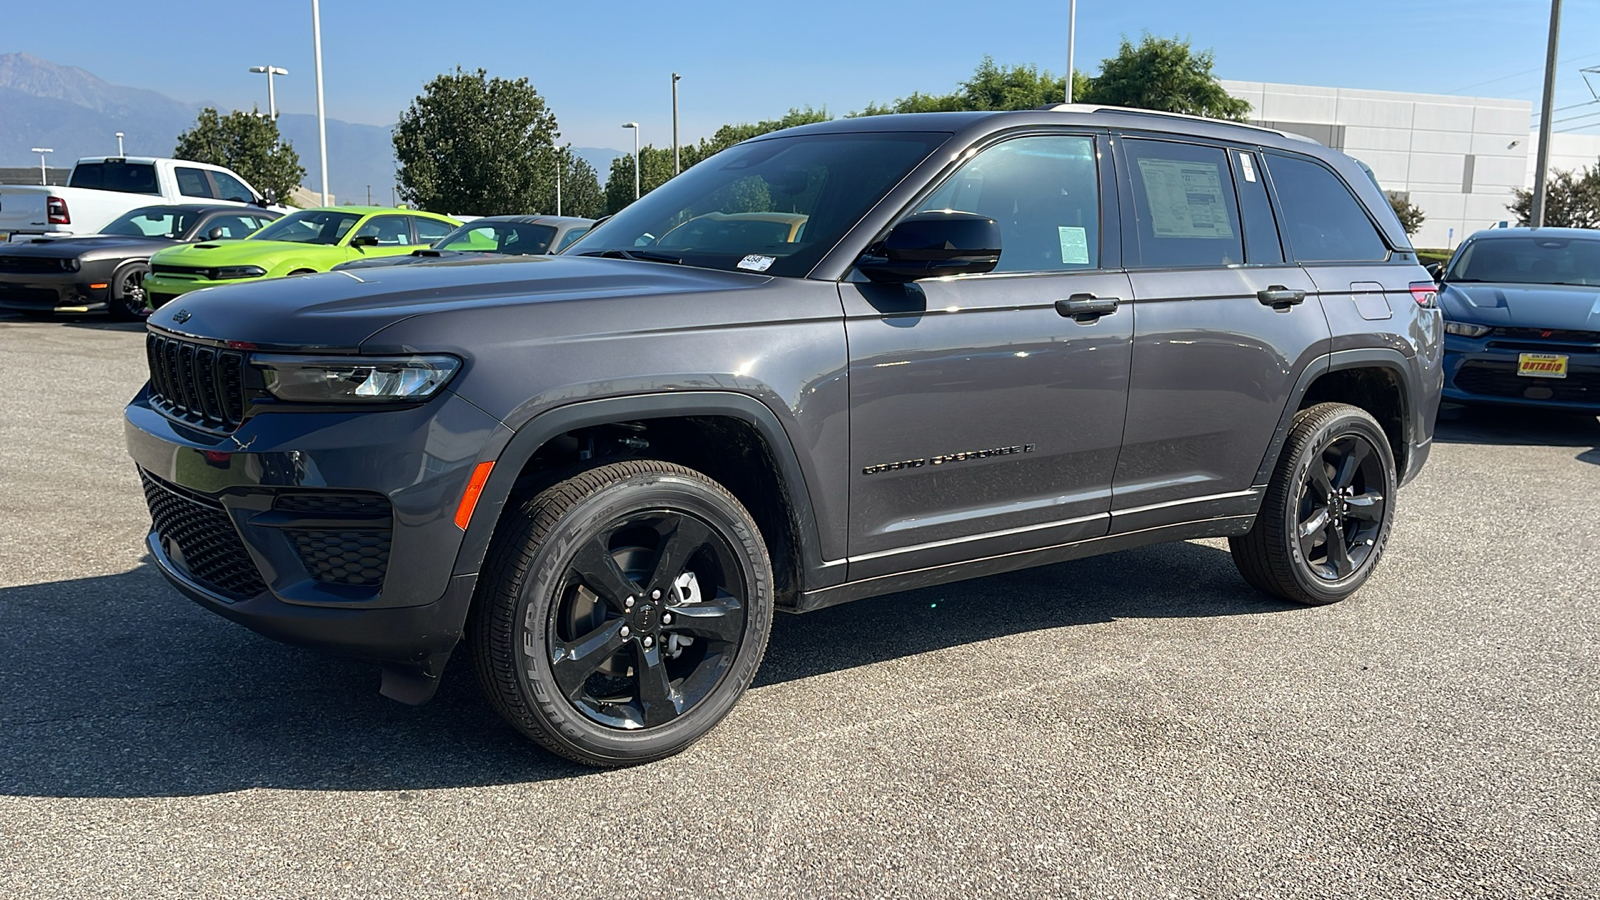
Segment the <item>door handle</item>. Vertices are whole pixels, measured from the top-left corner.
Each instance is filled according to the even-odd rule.
[[[1115,297],[1101,298],[1089,293],[1080,293],[1055,302],[1055,308],[1059,315],[1073,319],[1083,325],[1096,321],[1102,316],[1114,313],[1121,300]]]
[[[1281,311],[1303,302],[1307,293],[1302,290],[1292,290],[1280,285],[1273,285],[1265,289],[1257,292],[1257,297],[1261,304]]]

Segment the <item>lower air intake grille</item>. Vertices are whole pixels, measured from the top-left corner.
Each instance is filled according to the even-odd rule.
[[[385,574],[390,552],[390,531],[386,528],[381,530],[310,530],[288,529],[285,533],[296,549],[308,573],[318,583],[371,587],[381,586]]]
[[[258,595],[267,589],[225,509],[214,500],[169,484],[141,469],[140,473],[155,532],[170,556],[181,557],[181,564],[197,582],[231,599],[244,599]]]

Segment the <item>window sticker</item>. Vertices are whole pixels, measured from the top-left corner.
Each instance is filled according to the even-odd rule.
[[[1086,232],[1086,228],[1070,226],[1058,226],[1058,232],[1062,264],[1086,265],[1090,263]]]
[[[745,256],[737,265],[737,269],[756,272],[765,272],[775,261],[775,257],[755,254]]]
[[[1151,213],[1154,236],[1160,238],[1197,238],[1230,239],[1234,237],[1229,221],[1219,165],[1213,163],[1141,158],[1138,163]]]
[[[1242,172],[1247,182],[1256,183],[1256,176],[1251,155],[1245,151],[1238,153],[1242,168]]]

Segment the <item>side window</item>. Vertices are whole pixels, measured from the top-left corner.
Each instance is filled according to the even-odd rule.
[[[1285,260],[1276,222],[1266,190],[1259,157],[1251,151],[1233,150],[1231,154],[1234,171],[1234,180],[1238,191],[1244,227],[1244,238],[1247,261],[1252,264],[1280,264]]]
[[[214,180],[218,189],[219,199],[233,201],[249,203],[255,199],[254,193],[235,177],[224,172],[212,171],[211,176]]]
[[[242,239],[260,227],[257,220],[253,217],[229,214],[215,216],[206,222],[202,230],[202,236],[208,239]],[[213,233],[220,230],[220,234],[213,238]]]
[[[214,199],[215,197],[204,170],[188,167],[175,167],[175,175],[180,193],[184,196]]]
[[[410,243],[410,233],[407,216],[397,215],[379,215],[370,219],[355,233],[354,237],[376,236],[378,246],[402,246]]]
[[[430,244],[443,238],[453,230],[452,226],[447,223],[438,220],[420,217],[411,217],[415,228],[418,242]]]
[[[1143,267],[1193,267],[1238,264],[1245,260],[1237,203],[1229,160],[1222,148],[1149,140],[1126,140],[1123,145],[1129,161],[1139,239],[1139,261]]]
[[[1001,257],[995,272],[1071,271],[1097,268],[1100,263],[1100,197],[1094,138],[1086,136],[1037,136],[1018,138],[990,147],[968,161],[918,207],[917,212],[948,209],[982,214],[996,220],[1002,235]]]
[[[589,231],[591,227],[583,226],[579,226],[568,231],[560,240],[558,245],[551,253],[559,253]]]
[[[1358,200],[1336,174],[1319,164],[1303,158],[1271,154],[1268,162],[1273,184],[1283,212],[1285,235],[1294,258],[1300,262],[1349,261],[1382,261],[1389,257],[1388,247]]]

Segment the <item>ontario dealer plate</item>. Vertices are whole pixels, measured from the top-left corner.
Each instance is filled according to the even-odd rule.
[[[1567,378],[1568,356],[1560,354],[1530,353],[1519,353],[1518,376],[1549,378]]]

